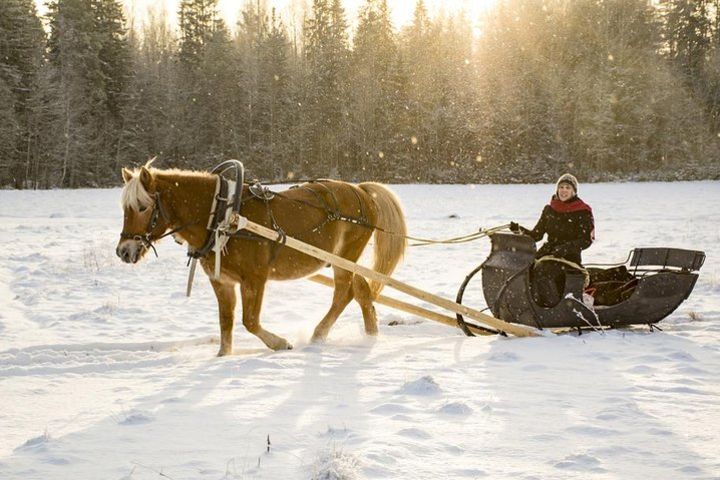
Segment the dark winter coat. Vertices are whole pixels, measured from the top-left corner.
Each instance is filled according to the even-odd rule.
[[[541,216],[535,227],[531,230],[521,227],[522,232],[532,237],[536,242],[542,240],[544,235],[548,234],[548,240],[537,252],[536,259],[548,255],[565,259],[578,264],[582,263],[581,251],[589,247],[594,239],[594,220],[591,207],[576,196],[564,202],[553,196],[551,203],[544,208]]]

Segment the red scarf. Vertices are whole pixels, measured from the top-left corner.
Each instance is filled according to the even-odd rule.
[[[550,203],[550,207],[555,211],[559,213],[567,213],[580,211],[584,210],[589,211],[592,217],[592,210],[590,206],[576,196],[571,199],[567,201],[561,201],[557,196],[553,196]]]
[[[559,213],[568,213],[580,211],[589,211],[593,228],[591,232],[591,238],[594,242],[595,238],[594,217],[590,206],[576,196],[567,201],[562,201],[555,195],[551,198],[550,207],[555,211]]]

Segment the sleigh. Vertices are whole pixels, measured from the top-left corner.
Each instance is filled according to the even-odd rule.
[[[464,290],[476,273],[482,272],[482,289],[486,303],[494,316],[507,322],[531,326],[542,329],[621,327],[642,324],[653,326],[671,314],[692,292],[705,259],[704,252],[671,248],[639,248],[632,251],[624,263],[605,269],[585,269],[563,266],[560,279],[534,279],[535,242],[525,235],[498,233],[491,237],[492,249],[486,261],[467,276],[459,291],[457,301],[461,304]],[[536,290],[540,281],[559,281],[563,287],[558,298],[550,305],[539,301]],[[465,325],[464,319],[459,318],[460,327]]]

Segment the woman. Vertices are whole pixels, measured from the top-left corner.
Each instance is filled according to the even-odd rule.
[[[546,233],[549,239],[536,253],[536,259],[549,256],[566,260],[580,266],[582,262],[581,251],[589,247],[594,239],[594,221],[591,208],[577,196],[578,185],[577,178],[567,172],[559,178],[556,185],[556,192],[549,204],[545,207],[539,220],[531,231],[513,222],[509,225],[512,232],[525,234],[540,242]],[[531,271],[534,300],[543,307],[553,307],[561,298],[564,290],[565,272],[572,268],[557,262],[538,262]]]
[[[556,185],[556,192],[549,204],[543,209],[541,217],[533,229],[529,230],[513,222],[509,225],[513,232],[527,234],[538,243],[547,233],[548,241],[537,251],[536,258],[540,258],[548,255],[567,260],[580,265],[582,262],[581,251],[589,247],[594,239],[594,220],[591,207],[584,202],[577,196],[578,188],[578,182],[575,176],[566,173],[559,178]]]

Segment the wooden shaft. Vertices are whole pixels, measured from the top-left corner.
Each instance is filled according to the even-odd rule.
[[[436,312],[395,299],[381,294],[374,302],[398,310],[431,320],[452,327],[458,327],[457,319],[449,316],[440,314]],[[332,278],[318,274],[307,279],[316,283],[330,287],[334,287],[334,281]],[[492,335],[492,333],[471,325],[467,325],[471,332],[477,335]]]
[[[372,280],[377,281],[402,292],[455,313],[459,313],[467,317],[491,327],[520,337],[529,336],[538,336],[539,332],[534,328],[522,325],[512,324],[495,318],[489,315],[422,290],[365,267],[306,243],[288,236],[284,240],[284,244],[303,253]],[[263,237],[274,241],[278,240],[278,232],[248,220],[243,228]]]

